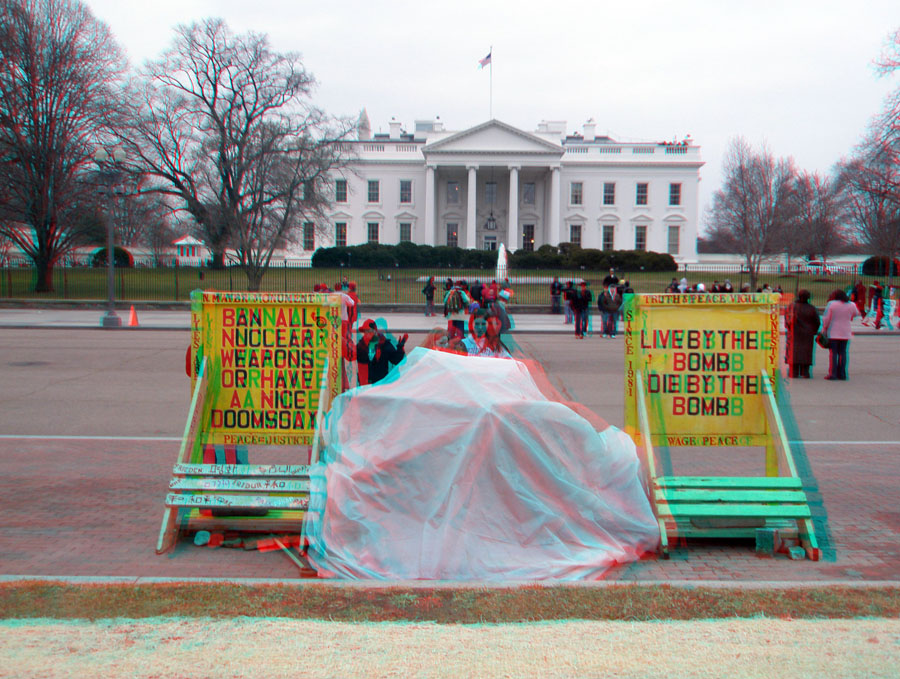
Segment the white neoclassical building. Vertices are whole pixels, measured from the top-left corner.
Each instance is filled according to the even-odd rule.
[[[542,244],[576,243],[586,248],[669,252],[680,262],[696,262],[699,168],[703,165],[698,147],[688,139],[675,143],[621,143],[595,133],[595,124],[590,120],[579,134],[565,135],[566,122],[541,122],[536,131],[527,132],[495,119],[462,131],[447,131],[439,120],[415,121],[415,132],[407,133],[398,121],[391,121],[389,133],[372,135],[365,110],[358,122],[358,139],[348,143],[352,161],[334,179],[334,200],[327,225],[318,232],[328,234],[317,242],[310,224],[306,230],[303,247],[308,253],[317,246],[352,245],[373,242],[395,244],[404,241],[433,245],[456,245],[467,248],[496,249],[501,242],[510,250],[539,248]]]

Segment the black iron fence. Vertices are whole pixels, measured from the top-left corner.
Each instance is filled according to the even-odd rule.
[[[488,269],[410,269],[397,267],[378,269],[351,269],[346,267],[325,269],[272,266],[264,277],[260,289],[264,291],[312,291],[315,286],[323,283],[332,289],[346,279],[356,282],[359,296],[364,303],[393,304],[424,304],[422,289],[430,276],[434,276],[439,298],[446,279],[489,283],[496,278],[498,272]],[[116,299],[122,301],[185,302],[193,289],[244,291],[248,289],[246,276],[240,268],[234,267],[219,270],[187,267],[145,268],[116,268]],[[36,271],[29,267],[0,268],[0,298],[19,299],[104,301],[107,297],[106,268],[58,267],[53,270],[53,292],[35,293]],[[673,279],[679,281],[684,277],[691,286],[702,283],[708,292],[715,283],[730,282],[736,292],[751,282],[745,267],[714,267],[689,265],[678,272],[623,271],[616,274],[638,293],[664,292]],[[896,281],[846,271],[833,273],[787,272],[774,267],[759,273],[757,288],[767,285],[772,289],[794,294],[801,288],[810,290],[817,305],[823,305],[833,289],[847,289],[860,279],[867,286],[878,279],[886,289]],[[550,304],[550,286],[555,276],[563,283],[586,281],[596,292],[609,271],[577,270],[511,270],[505,273],[514,291],[513,304],[536,305]]]

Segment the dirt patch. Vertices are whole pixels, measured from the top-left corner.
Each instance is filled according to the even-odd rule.
[[[413,623],[340,623],[298,620],[243,618],[229,620],[160,618],[145,620],[74,621],[34,620],[0,622],[0,677],[223,677],[246,678],[280,676],[329,677],[523,677],[538,674],[543,677],[754,677],[895,677],[900,653],[900,620],[890,619],[801,621],[759,618],[707,621],[625,622],[560,622],[499,625],[444,625]]]

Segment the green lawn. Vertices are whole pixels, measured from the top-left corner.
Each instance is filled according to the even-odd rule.
[[[357,282],[362,303],[382,303],[419,304],[424,302],[421,290],[427,277],[434,274],[439,290],[446,277],[464,278],[471,284],[476,278],[488,282],[494,277],[494,271],[482,269],[309,269],[276,267],[269,270],[263,281],[262,289],[266,291],[311,291],[316,283],[326,283],[331,287],[345,275]],[[240,269],[215,270],[182,267],[120,269],[116,271],[116,299],[123,301],[187,301],[191,291],[197,288],[230,291],[246,291],[246,277]],[[106,300],[107,272],[102,268],[58,268],[54,270],[54,293],[34,294],[34,271],[29,268],[0,269],[0,298],[27,299]],[[597,293],[606,271],[519,271],[509,270],[515,293],[513,304],[549,304],[549,279],[555,275],[562,281],[584,277]],[[702,272],[641,272],[619,273],[620,278],[627,278],[637,293],[663,292],[672,277],[687,277],[690,282],[703,282],[709,287],[714,280],[730,279],[736,290],[748,279],[746,274],[706,271]],[[823,306],[829,294],[836,288],[847,288],[857,277],[847,275],[830,278],[818,278],[808,275],[772,275],[761,276],[760,283],[767,282],[772,286],[781,285],[785,292],[793,293],[798,288],[810,289],[815,305]],[[867,285],[874,277],[862,277]]]

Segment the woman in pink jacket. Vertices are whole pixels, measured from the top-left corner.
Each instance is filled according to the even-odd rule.
[[[844,290],[836,290],[832,295],[826,307],[822,325],[822,331],[828,337],[830,354],[829,373],[824,379],[829,380],[847,380],[847,349],[849,340],[852,334],[851,327],[851,320],[860,315],[857,306],[850,302]]]

